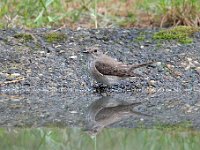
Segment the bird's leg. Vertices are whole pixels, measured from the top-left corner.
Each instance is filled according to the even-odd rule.
[[[108,86],[98,82],[96,82],[92,84],[92,87],[97,89],[98,88],[104,88],[108,87]]]

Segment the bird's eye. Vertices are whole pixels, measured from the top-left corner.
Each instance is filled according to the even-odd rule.
[[[95,49],[94,51],[96,54],[97,50],[97,49]]]

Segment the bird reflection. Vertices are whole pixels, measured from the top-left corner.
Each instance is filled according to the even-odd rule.
[[[129,116],[137,115],[150,116],[133,110],[133,108],[139,105],[141,105],[141,102],[129,102],[114,98],[107,96],[99,99],[94,102],[88,107],[87,120],[87,125],[86,129],[89,134],[92,135],[99,133],[103,128],[114,123],[121,121],[123,119],[131,117]]]

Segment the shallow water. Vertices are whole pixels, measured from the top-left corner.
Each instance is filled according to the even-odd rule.
[[[104,93],[104,96],[99,94],[81,94],[81,92],[75,95],[73,92],[72,96],[68,93],[53,93],[45,92],[30,94],[12,95],[0,94],[0,127],[44,127],[48,126],[65,127],[72,127],[85,128],[88,130],[94,130],[95,132],[101,130],[105,127],[126,127],[131,128],[144,126],[148,128],[159,124],[165,125],[186,124],[194,128],[200,128],[200,105],[199,100],[200,96],[200,92],[180,92],[182,93],[172,92],[163,92],[152,94],[150,95],[138,92],[129,94],[130,93],[110,94],[109,96]]]
[[[0,127],[5,127],[9,129],[2,128],[0,134],[0,149],[92,149],[187,149],[196,149],[199,141],[199,131],[190,131],[185,127],[200,128],[200,87],[199,64],[200,60],[199,45],[199,34],[195,35],[193,44],[184,45],[180,44],[174,41],[156,41],[151,38],[155,30],[121,29],[108,29],[86,30],[73,31],[65,29],[59,32],[65,33],[68,38],[66,41],[59,41],[57,44],[47,43],[43,36],[51,30],[39,29],[33,30],[34,40],[28,42],[15,38],[16,33],[26,33],[27,31],[8,29],[0,32],[4,40],[0,41],[1,62],[0,65],[1,70],[0,75],[1,80],[0,85]],[[125,82],[119,86],[101,90],[94,90],[91,86],[93,81],[90,76],[87,69],[88,58],[81,52],[86,48],[96,45],[110,56],[128,64],[135,64],[154,60],[159,63],[154,66],[139,69],[138,73],[143,75],[143,79],[131,79],[127,83]],[[153,128],[156,126],[164,127],[175,126],[184,126],[184,131],[171,130],[143,129],[120,129],[123,128],[134,128],[138,127]],[[141,33],[145,33],[145,39],[142,41],[135,40]],[[67,129],[51,128],[44,128],[47,127],[72,127]],[[93,139],[85,133],[93,134]],[[74,128],[83,128],[84,132]],[[21,129],[9,127],[22,127]],[[26,126],[31,128],[22,129]]]

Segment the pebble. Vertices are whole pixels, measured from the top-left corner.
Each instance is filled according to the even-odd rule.
[[[76,126],[75,122],[84,121],[79,119],[86,114],[81,115],[81,111],[75,111],[74,108],[83,110],[83,112],[87,111],[85,107],[90,105],[94,99],[92,96],[101,96],[103,92],[106,95],[123,94],[128,93],[134,98],[142,101],[146,99],[151,103],[151,107],[147,107],[147,111],[152,112],[156,115],[161,115],[162,119],[166,121],[166,116],[169,116],[169,121],[179,122],[192,119],[197,123],[198,118],[196,114],[190,118],[186,115],[180,118],[175,115],[180,115],[179,109],[183,104],[186,112],[199,113],[199,92],[193,93],[195,91],[186,91],[186,89],[199,89],[199,81],[200,68],[199,64],[200,60],[200,56],[199,41],[190,45],[178,44],[174,41],[161,42],[161,46],[155,51],[153,50],[157,43],[147,37],[152,37],[153,32],[148,32],[145,40],[150,42],[145,45],[145,41],[133,42],[133,38],[137,36],[140,32],[147,31],[143,29],[103,29],[81,30],[77,32],[72,30],[64,29],[63,31],[70,37],[74,37],[70,42],[70,38],[64,42],[55,44],[45,42],[44,45],[37,45],[38,43],[33,43],[30,47],[23,43],[23,50],[17,48],[22,47],[15,44],[20,41],[12,41],[16,39],[9,40],[13,47],[3,41],[0,42],[0,48],[1,56],[0,60],[2,63],[0,67],[2,69],[0,74],[1,82],[6,81],[6,77],[8,73],[7,68],[13,70],[9,72],[15,76],[21,75],[25,78],[24,83],[29,82],[29,86],[24,86],[22,81],[11,83],[1,86],[1,93],[14,94],[12,93],[24,94],[21,103],[22,108],[14,110],[3,110],[10,104],[5,101],[1,104],[1,113],[0,120],[3,122],[10,122],[12,124],[18,119],[17,115],[23,111],[27,111],[27,116],[30,121],[30,125],[34,123],[32,116],[37,116],[36,112],[41,112],[44,108],[49,114],[49,119],[44,118],[44,122],[52,122],[57,118],[68,125],[70,120],[74,120],[71,125]],[[122,60],[131,60],[126,63],[146,62],[150,60],[157,60],[155,68],[150,66],[141,68],[139,71],[143,77],[139,78],[133,78],[132,84],[118,86],[111,88],[106,87],[100,90],[94,90],[90,83],[93,81],[85,67],[88,61],[86,56],[80,53],[85,47],[89,47],[96,45],[109,55]],[[180,98],[180,104],[174,105],[169,109],[161,104],[174,98],[174,96]],[[182,73],[181,78],[165,73],[168,71],[164,65],[168,63],[170,68]],[[51,31],[48,29],[34,29],[38,35],[44,34]],[[1,35],[11,36],[14,32],[4,31],[9,33]],[[62,108],[68,104],[70,112]],[[147,84],[148,82],[152,85],[156,85],[153,88]],[[145,123],[152,123],[150,118]],[[184,103],[194,104],[194,106],[186,105]],[[27,99],[31,101],[28,105],[26,102]],[[177,91],[172,90],[176,87],[178,87]],[[141,105],[146,107],[146,102]],[[37,54],[44,54],[44,57]],[[189,71],[184,71],[185,67]],[[61,90],[61,95],[57,92]],[[60,116],[66,116],[62,119]],[[70,61],[70,59],[75,60],[77,61]],[[35,45],[35,49],[31,48]],[[81,78],[84,74],[85,78]],[[88,84],[84,84],[87,80]],[[26,118],[22,121],[26,122]],[[65,88],[62,87],[65,83]],[[188,82],[183,83],[184,80]],[[6,119],[2,118],[6,116]],[[76,116],[71,118],[71,116]]]
[[[77,56],[75,55],[68,57],[71,59],[77,60]]]
[[[77,114],[79,112],[75,111],[68,111],[72,114]]]

